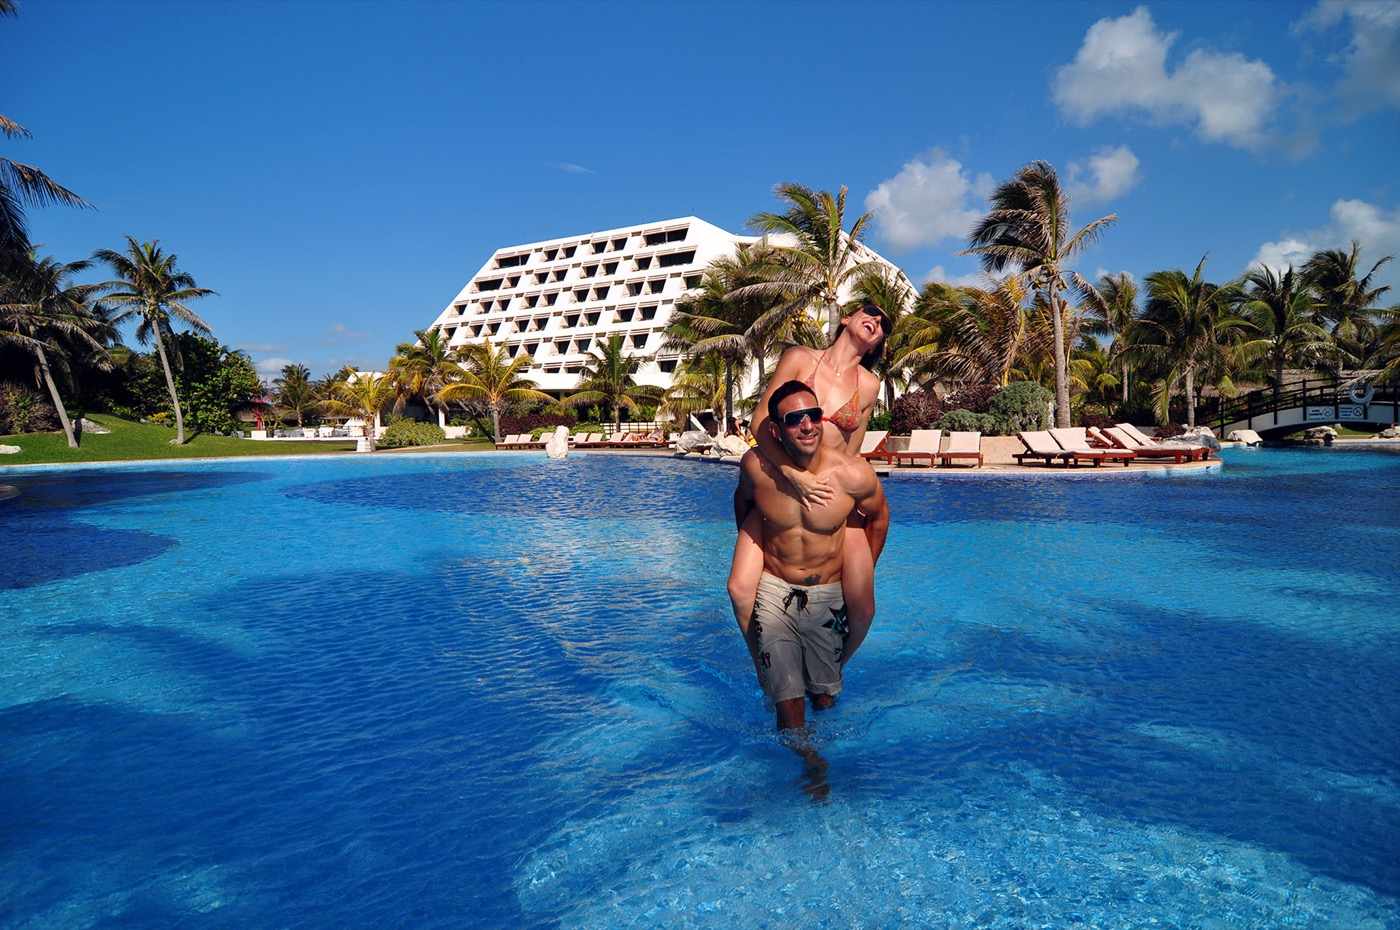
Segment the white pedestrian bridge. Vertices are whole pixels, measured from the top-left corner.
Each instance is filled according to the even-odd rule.
[[[1289,385],[1284,389],[1263,388],[1225,401],[1213,410],[1201,410],[1197,421],[1215,428],[1222,437],[1237,429],[1253,429],[1266,439],[1277,439],[1309,427],[1338,424],[1358,429],[1381,429],[1400,423],[1400,383],[1393,381],[1381,384],[1355,380],[1315,379]]]

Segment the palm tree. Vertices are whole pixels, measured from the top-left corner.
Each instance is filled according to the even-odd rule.
[[[331,412],[362,419],[365,425],[364,431],[369,451],[374,451],[377,418],[384,408],[394,401],[396,394],[395,387],[388,377],[369,373],[354,373],[349,379],[335,383],[332,396],[324,403]]]
[[[737,289],[736,297],[770,299],[776,304],[775,315],[789,315],[796,312],[825,311],[829,337],[834,337],[841,317],[840,298],[856,281],[873,273],[879,267],[859,243],[871,216],[867,212],[856,219],[848,231],[844,229],[847,189],[843,186],[835,196],[826,191],[815,191],[797,183],[781,183],[774,192],[788,207],[783,213],[762,212],[750,219],[750,225],[764,233],[793,239],[794,244],[771,245],[770,262],[764,273],[765,281]]]
[[[431,409],[432,399],[459,371],[455,351],[437,327],[415,332],[416,342],[398,344],[394,358],[390,360],[387,373],[399,392],[395,408],[400,410],[408,398],[416,396],[424,399]],[[439,426],[446,426],[445,408],[437,408]]]
[[[31,247],[28,236],[24,210],[25,205],[38,207],[54,203],[77,207],[90,206],[81,197],[54,181],[38,168],[0,156],[0,273],[15,264],[22,268]],[[30,132],[15,121],[0,113],[0,133],[9,138],[31,138]],[[17,15],[17,5],[11,0],[0,0],[0,17]]]
[[[622,410],[635,411],[643,401],[658,401],[662,393],[660,387],[636,384],[633,378],[639,366],[638,359],[624,354],[622,336],[614,333],[605,344],[598,344],[599,354],[593,356],[580,373],[579,390],[561,401],[565,405],[577,406],[595,403],[607,403],[613,410],[615,428],[620,428]]]
[[[307,412],[314,411],[318,405],[317,395],[310,378],[310,370],[307,366],[299,364],[290,364],[283,367],[280,376],[273,383],[272,395],[279,406],[295,416],[298,428],[304,427],[304,416]]]
[[[1203,256],[1190,279],[1180,270],[1156,271],[1146,277],[1147,306],[1132,331],[1131,357],[1153,364],[1166,373],[1156,394],[1158,419],[1164,423],[1169,419],[1170,399],[1178,384],[1184,383],[1188,427],[1195,427],[1196,377],[1215,375],[1220,382],[1227,386],[1229,369],[1234,360],[1234,341],[1246,323],[1227,311],[1238,299],[1238,288],[1233,284],[1221,286],[1203,280],[1203,271],[1206,260]]]
[[[496,349],[487,338],[482,343],[466,345],[459,353],[465,360],[433,398],[443,406],[455,402],[484,402],[491,414],[494,442],[500,443],[500,414],[504,404],[534,401],[552,402],[553,397],[536,389],[533,382],[520,376],[520,372],[530,364],[530,357],[523,353],[511,359],[503,349]]]
[[[1085,401],[1111,407],[1115,390],[1119,385],[1119,379],[1115,371],[1115,356],[1090,339],[1074,353],[1070,363],[1070,382],[1073,389],[1084,396]]]
[[[1137,315],[1137,286],[1131,275],[1126,272],[1100,275],[1095,291],[1085,294],[1086,328],[1093,335],[1110,337],[1109,351],[1110,359],[1117,361],[1121,369],[1121,401],[1125,406],[1129,400],[1129,363],[1124,351],[1127,345],[1127,334]]]
[[[1353,241],[1347,252],[1337,249],[1317,251],[1302,267],[1302,276],[1317,295],[1314,323],[1332,326],[1332,333],[1345,335],[1348,328],[1364,322],[1370,322],[1380,300],[1391,288],[1387,285],[1374,285],[1376,274],[1393,256],[1384,256],[1374,263],[1366,274],[1358,277],[1360,243]]]
[[[664,393],[662,410],[676,422],[683,423],[690,414],[706,410],[716,410],[724,403],[726,393],[732,391],[732,379],[723,359],[716,355],[708,354],[687,358],[676,371],[672,384]],[[726,417],[733,415],[727,412]]]
[[[1019,170],[1013,178],[997,187],[990,198],[992,209],[972,230],[965,254],[979,254],[983,270],[997,275],[1010,268],[1026,276],[1031,286],[1042,293],[1052,317],[1057,427],[1070,426],[1068,370],[1062,303],[1058,294],[1067,277],[1070,285],[1084,295],[1094,291],[1094,286],[1065,264],[1094,242],[1106,227],[1116,221],[1116,213],[1100,217],[1072,234],[1068,198],[1051,164],[1037,160]]]
[[[848,312],[867,302],[874,304],[887,316],[893,326],[886,342],[893,341],[901,323],[912,311],[914,292],[906,276],[901,272],[896,272],[884,267],[877,267],[857,278],[854,288],[854,299],[848,306]],[[886,345],[877,374],[884,382],[886,409],[892,408],[895,400],[895,377],[899,367],[894,364],[896,345]]]
[[[118,324],[133,319],[139,320],[135,335],[143,345],[154,339],[162,366],[176,421],[177,435],[172,444],[183,444],[185,440],[183,416],[165,343],[173,334],[173,321],[178,320],[197,332],[207,334],[211,332],[210,327],[185,305],[186,301],[212,295],[214,291],[199,287],[190,274],[176,270],[176,254],[165,254],[156,242],[140,242],[128,235],[126,253],[103,248],[94,253],[94,258],[109,265],[117,278],[100,286],[106,291],[104,300],[120,309],[111,322]]]
[[[70,283],[68,279],[90,267],[86,261],[62,263],[48,257],[39,260],[30,252],[25,263],[11,263],[11,273],[0,279],[0,344],[15,345],[33,356],[40,379],[48,390],[70,448],[78,448],[78,441],[53,375],[54,364],[67,370],[68,360],[63,344],[65,339],[89,355],[89,362],[103,367],[107,351],[98,336],[108,329],[106,318],[94,312],[92,301],[96,285]]]
[[[1245,357],[1264,357],[1270,366],[1275,399],[1282,390],[1284,368],[1291,364],[1316,365],[1323,357],[1335,353],[1336,347],[1327,331],[1314,322],[1315,301],[1304,280],[1290,266],[1281,276],[1269,267],[1260,265],[1246,274],[1244,281],[1248,290],[1240,295],[1239,308],[1250,321],[1258,335],[1240,347]]]
[[[909,367],[929,381],[946,381],[961,384],[985,384],[1008,385],[1014,366],[1026,348],[1031,335],[1030,316],[1025,305],[1027,294],[1021,278],[1009,275],[992,291],[930,282],[920,295],[913,313],[919,324],[908,324],[900,356],[895,359],[895,367]]]

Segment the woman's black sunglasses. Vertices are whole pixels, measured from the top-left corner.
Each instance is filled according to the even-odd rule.
[[[813,407],[788,412],[782,415],[782,423],[785,428],[792,429],[800,426],[804,419],[810,418],[814,424],[821,422],[823,414],[822,407]]]
[[[863,313],[879,318],[882,331],[888,336],[892,328],[892,324],[889,318],[880,308],[873,304],[863,304],[860,309]]]

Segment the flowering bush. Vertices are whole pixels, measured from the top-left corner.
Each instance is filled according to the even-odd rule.
[[[1002,390],[1001,386],[991,383],[964,386],[948,396],[944,406],[949,410],[958,409],[981,413],[989,412],[992,397]]]
[[[896,399],[891,411],[889,429],[896,434],[904,435],[915,429],[931,429],[943,414],[945,407],[942,400],[931,391],[917,390],[907,393]],[[875,427],[873,417],[870,429]]]
[[[56,412],[39,394],[29,388],[12,384],[0,384],[0,434],[55,431],[61,427]]]

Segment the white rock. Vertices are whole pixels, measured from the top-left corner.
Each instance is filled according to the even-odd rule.
[[[734,435],[727,435],[717,440],[717,445],[725,455],[741,456],[747,453],[750,448],[746,440],[741,437]]]
[[[1400,438],[1400,427],[1393,426],[1385,429],[1380,432],[1379,437],[1385,439],[1393,439]]]
[[[79,420],[82,433],[103,434],[109,434],[110,430],[104,426],[96,422],[84,417]]]
[[[681,433],[677,441],[677,446],[680,451],[687,452],[699,452],[708,449],[714,444],[714,440],[709,434],[702,430],[691,430]]]
[[[1188,430],[1182,434],[1165,441],[1166,446],[1174,444],[1208,448],[1217,451],[1221,449],[1221,444],[1209,427],[1199,426]]]
[[[0,445],[0,454],[18,454],[22,451],[21,447],[13,445]]]
[[[560,460],[566,458],[568,452],[569,428],[561,425],[556,427],[550,438],[546,441],[545,448],[546,453],[550,459]]]

